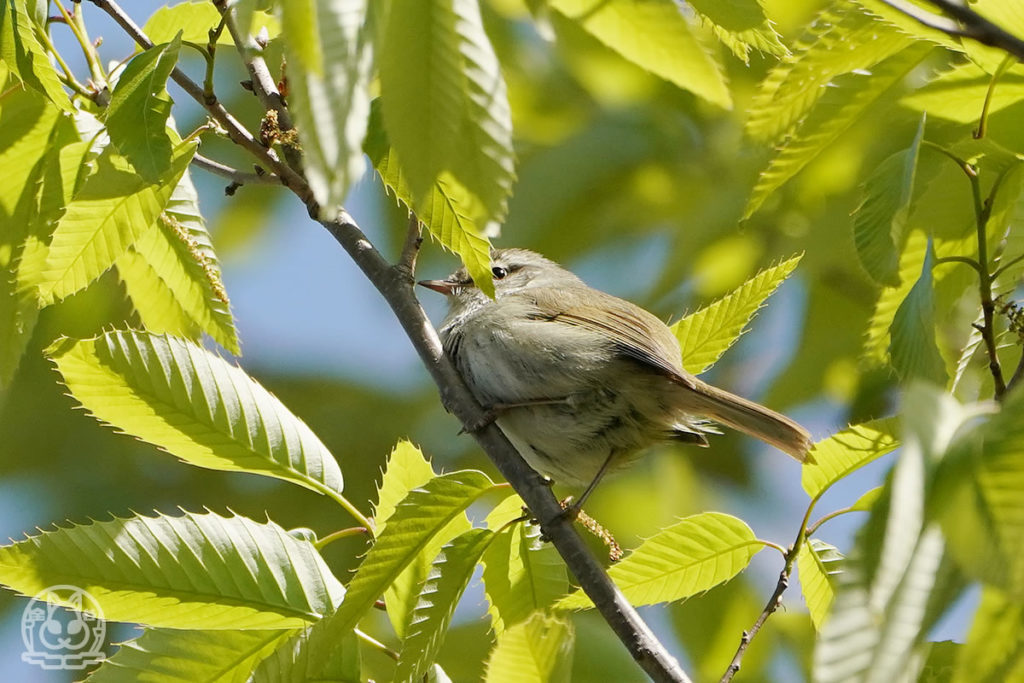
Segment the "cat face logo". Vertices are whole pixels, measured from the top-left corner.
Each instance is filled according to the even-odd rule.
[[[36,595],[24,609],[21,621],[22,635],[26,650],[22,655],[22,661],[40,666],[44,669],[80,670],[103,661],[107,655],[103,651],[106,635],[106,627],[100,606],[93,596],[79,587],[67,585],[58,585],[48,587]]]

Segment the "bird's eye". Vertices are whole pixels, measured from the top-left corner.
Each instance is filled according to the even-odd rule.
[[[492,267],[492,274],[495,279],[502,279],[507,276],[508,272],[505,268],[498,266]]]

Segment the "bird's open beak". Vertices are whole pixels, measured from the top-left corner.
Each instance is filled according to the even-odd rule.
[[[419,285],[448,296],[452,294],[457,284],[446,280],[424,280],[418,282]]]

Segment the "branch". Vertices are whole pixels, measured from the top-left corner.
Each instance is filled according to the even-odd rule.
[[[966,37],[986,45],[1001,49],[1024,62],[1024,41],[1011,34],[971,9],[966,4],[952,0],[927,0],[931,5],[953,18],[925,12],[906,0],[883,0],[884,3],[916,20],[923,25],[940,31],[954,37]]]
[[[655,681],[690,681],[676,660],[667,652],[605,572],[562,511],[560,504],[543,478],[528,466],[498,427],[492,422],[472,435],[541,523],[542,532],[552,542],[583,589],[640,666]],[[411,277],[398,266],[390,265],[368,240],[348,213],[343,210],[337,219],[320,221],[350,256],[383,296],[410,339],[432,378],[439,388],[443,405],[464,425],[484,424],[485,414],[442,349],[438,336],[415,296]],[[318,206],[308,206],[311,216],[319,215]]]
[[[326,228],[383,296],[414,346],[439,389],[443,405],[465,425],[484,424],[486,414],[469,391],[451,361],[444,354],[437,333],[414,295],[412,274],[388,263],[343,208],[334,220],[319,219],[320,209],[302,175],[254,138],[224,107],[176,67],[171,77],[227,130],[230,138],[249,151],[278,175],[282,183],[297,195],[313,218]],[[545,480],[528,466],[500,429],[492,422],[472,435],[541,523],[542,533],[549,538],[587,595],[639,665],[653,680],[689,683],[689,678],[672,655],[665,649],[591,553],[566,516]],[[291,118],[263,59],[250,46],[251,38],[240,33],[229,12],[226,23],[241,50],[246,66],[253,79],[254,91],[268,109],[277,112],[280,127],[291,129]],[[113,0],[89,0],[112,17],[140,45],[148,49],[153,43]],[[220,8],[224,0],[215,0]]]
[[[791,550],[787,555],[787,561],[779,576],[775,590],[751,629],[743,632],[740,644],[725,674],[720,678],[720,683],[729,683],[740,669],[742,659],[751,642],[760,630],[766,621],[778,608],[781,604],[783,594],[788,587],[792,563],[789,559],[790,554],[795,557],[795,550]]]
[[[280,179],[275,175],[264,173],[251,173],[243,172],[199,154],[194,154],[192,164],[209,172],[231,181],[233,186],[239,186],[247,184],[272,185],[280,185]]]

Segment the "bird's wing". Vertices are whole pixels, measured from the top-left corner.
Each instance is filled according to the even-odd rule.
[[[551,322],[581,327],[604,336],[621,355],[642,363],[693,389],[695,379],[682,368],[679,346],[675,337],[663,322],[639,306],[592,288],[574,287],[570,288],[530,288],[527,294],[535,300],[540,312],[537,317]]]

